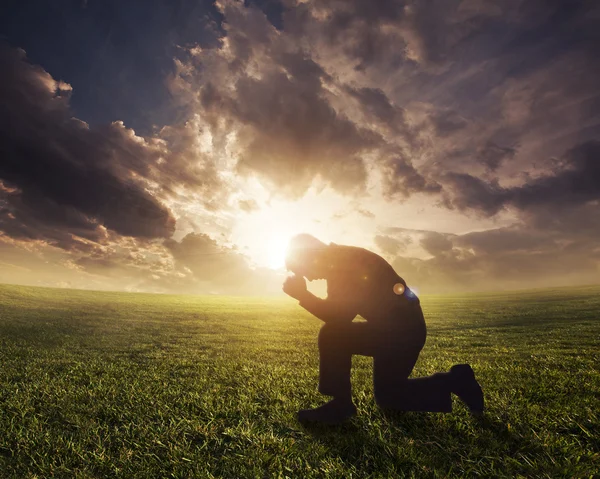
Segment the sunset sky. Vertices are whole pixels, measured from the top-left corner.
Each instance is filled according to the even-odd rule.
[[[267,294],[280,291],[284,245],[292,234],[308,232],[327,242],[362,246],[383,255],[413,288],[428,293],[600,283],[600,2],[593,0],[369,0],[274,0],[250,1],[132,0],[6,1],[0,6],[0,282],[64,287],[178,293]]]

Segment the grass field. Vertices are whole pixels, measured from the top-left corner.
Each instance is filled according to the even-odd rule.
[[[472,418],[457,400],[453,414],[384,413],[373,404],[370,359],[361,357],[354,359],[353,384],[358,416],[344,426],[304,428],[295,419],[296,410],[320,404],[323,398],[316,392],[318,365],[316,338],[320,323],[299,308],[293,300],[150,295],[0,286],[0,477],[227,477],[487,477],[593,477],[600,468],[600,287],[510,293],[422,297],[422,302],[429,328],[428,341],[413,374],[427,375],[460,362],[471,362],[484,388],[488,409],[484,419]]]

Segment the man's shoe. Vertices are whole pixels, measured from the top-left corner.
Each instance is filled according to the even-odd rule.
[[[470,365],[466,364],[454,365],[450,370],[451,376],[451,391],[459,397],[469,408],[472,413],[478,415],[482,414],[484,410],[484,398],[482,390],[478,382],[476,381],[474,373]]]
[[[301,422],[317,422],[325,424],[338,424],[350,418],[356,414],[356,408],[352,402],[343,402],[335,399],[317,408],[313,409],[300,410],[298,413],[298,420]]]

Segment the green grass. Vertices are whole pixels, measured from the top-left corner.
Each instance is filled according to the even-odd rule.
[[[354,360],[353,380],[358,416],[344,426],[303,428],[295,419],[296,410],[323,402],[316,391],[318,370],[316,338],[320,324],[290,300],[150,295],[0,286],[0,477],[140,477],[301,477],[592,477],[600,467],[600,287],[510,293],[422,297],[430,336],[413,374],[425,376],[460,362],[471,362],[483,386],[488,408],[485,419],[473,419],[457,400],[453,414],[384,413],[375,406],[372,395],[371,360],[360,357]]]

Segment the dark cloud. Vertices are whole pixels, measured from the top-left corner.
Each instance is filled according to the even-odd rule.
[[[50,199],[24,194],[15,188],[11,189],[4,187],[0,184],[0,232],[10,237],[23,240],[36,240],[47,241],[63,249],[82,250],[87,249],[87,241],[96,242],[103,242],[107,237],[107,231],[99,225],[97,221],[91,219],[76,208],[60,205]]]
[[[535,179],[520,187],[509,189],[507,195],[510,201],[519,208],[524,209],[539,205],[562,208],[600,199],[600,141],[588,141],[573,148],[566,152],[562,168],[553,174]]]
[[[506,206],[513,206],[524,212],[535,208],[552,208],[556,213],[572,207],[600,199],[600,141],[588,141],[569,150],[564,154],[555,170],[548,174],[532,179],[520,186],[506,188],[500,187],[497,181],[487,182],[468,174],[448,174],[446,178],[447,184],[451,186],[454,196],[452,204],[460,209],[468,209],[479,210],[487,214],[493,215]]]
[[[283,15],[284,27],[295,36],[319,38],[328,47],[336,50],[343,55],[353,69],[363,70],[375,64],[386,64],[397,68],[406,58],[405,48],[406,44],[396,27],[405,15],[405,2],[381,0],[366,2],[358,0],[329,0],[327,1],[292,2],[294,8],[288,9]]]
[[[409,56],[423,65],[438,64],[450,60],[453,48],[468,32],[472,27],[468,23],[461,28],[452,22],[456,16],[460,1],[456,0],[425,0],[423,1],[408,1],[406,11],[407,17],[405,22]]]
[[[516,153],[516,149],[509,147],[503,147],[498,145],[491,141],[488,141],[484,147],[479,151],[478,158],[480,162],[492,171],[496,171],[504,161],[514,158]]]
[[[169,210],[145,190],[144,184],[127,171],[127,166],[134,167],[157,157],[156,152],[119,123],[93,128],[72,117],[68,106],[70,86],[55,80],[43,70],[26,62],[23,52],[2,46],[0,50],[0,90],[2,98],[0,102],[0,177],[6,185],[18,189],[4,197],[5,207],[13,218],[11,223],[21,224],[25,228],[32,229],[31,218],[44,228],[28,234],[35,235],[52,226],[78,232],[98,229],[101,225],[123,235],[145,238],[170,236],[174,230],[174,220]]]
[[[435,131],[439,136],[444,137],[455,133],[463,129],[467,124],[467,120],[461,116],[456,111],[450,110],[442,110],[432,113],[431,120],[435,128]]]
[[[399,9],[384,1],[365,9],[361,2],[291,5],[284,14],[284,30],[278,33],[261,12],[251,6],[245,8],[239,3],[226,1],[219,4],[224,16],[226,34],[220,47],[194,52],[194,61],[183,67],[174,82],[177,92],[196,102],[199,112],[211,127],[213,134],[224,136],[235,132],[235,149],[238,171],[243,174],[260,176],[272,191],[292,197],[299,197],[318,179],[344,194],[359,194],[363,192],[372,166],[385,169],[389,178],[388,193],[406,198],[414,194],[440,192],[440,187],[432,179],[426,178],[407,160],[389,159],[404,156],[406,147],[414,144],[415,133],[406,118],[404,109],[392,101],[382,89],[352,85],[329,73],[314,51],[303,47],[305,35],[310,35],[311,24],[323,21],[343,27],[345,14],[338,15],[342,10],[351,15],[350,22],[357,18],[365,19],[364,28],[379,28],[380,16]],[[315,41],[324,40],[319,34]]]
[[[200,96],[205,113],[220,118],[228,116],[239,130],[238,138],[240,146],[238,169],[244,173],[255,173],[268,180],[272,188],[293,196],[300,196],[310,186],[314,177],[318,176],[342,192],[356,191],[364,186],[366,179],[366,172],[362,155],[376,145],[377,135],[359,127],[335,111],[328,102],[321,82],[324,72],[312,61],[297,53],[284,56],[278,59],[285,72],[267,69],[259,81],[248,73],[242,74],[236,81],[233,89],[218,89],[211,82],[202,88]]]
[[[194,195],[194,200],[210,208],[215,203],[224,202],[224,198],[229,192],[218,171],[216,164],[224,146],[219,138],[211,137],[209,146],[203,145],[205,134],[210,133],[209,127],[196,116],[192,116],[187,122],[161,128],[157,135],[149,140],[158,147],[161,156],[155,161],[147,161],[154,158],[138,157],[143,161],[128,166],[142,175],[153,180],[158,186],[158,193],[164,192],[166,196],[174,196],[183,189],[187,195]]]
[[[386,195],[407,198],[417,193],[436,194],[442,192],[442,186],[434,180],[427,178],[415,169],[415,167],[407,160],[401,157],[397,157],[387,162],[384,172],[384,191]]]
[[[524,223],[528,224],[533,228],[548,232],[558,233],[563,231],[571,235],[575,235],[590,238],[600,238],[600,201],[596,200],[579,205],[571,205],[551,207],[542,206],[530,209],[526,213],[522,213]]]
[[[555,161],[553,170],[536,178],[530,178],[520,186],[502,187],[497,183],[489,183],[470,175],[453,175],[446,180],[455,188],[455,207],[474,210],[487,215],[493,215],[503,208],[511,208],[518,213],[520,221],[509,227],[457,235],[443,235],[439,233],[424,233],[420,244],[433,257],[426,260],[415,258],[397,258],[395,263],[417,282],[433,290],[490,289],[495,287],[516,288],[588,283],[596,283],[600,266],[600,178],[598,166],[600,162],[600,142],[588,141],[570,149]]]
[[[451,192],[452,198],[447,200],[449,205],[460,210],[473,210],[491,216],[496,214],[505,207],[506,201],[506,193],[504,189],[500,187],[497,180],[491,182],[487,182],[475,176],[465,173],[449,173],[445,175],[444,182],[447,191]]]
[[[275,73],[262,83],[249,78],[238,81],[235,108],[236,115],[243,125],[241,140],[247,144],[241,155],[239,166],[242,171],[251,170],[273,181],[274,185],[283,189],[290,189],[297,194],[303,193],[310,185],[312,178],[319,175],[336,189],[346,192],[365,186],[366,172],[361,154],[374,144],[375,135],[359,128],[347,119],[338,115],[323,97],[320,86],[311,91],[306,83],[289,79],[285,74]]]
[[[569,130],[593,137],[598,124],[593,105],[598,89],[598,69],[590,66],[596,41],[591,20],[598,8],[590,2],[575,1],[568,5],[544,1],[528,3],[517,0],[501,5],[482,0],[456,1],[388,2],[370,5],[367,13],[363,2],[294,2],[284,16],[284,29],[299,40],[309,37],[318,49],[313,57],[329,75],[338,70],[342,78],[353,80],[343,88],[350,99],[357,100],[364,118],[360,125],[388,125],[385,140],[397,147],[390,161],[379,161],[385,170],[387,194],[400,198],[421,192],[439,194],[446,186],[450,193],[463,185],[470,191],[483,193],[481,198],[457,198],[455,203],[465,202],[465,208],[475,204],[488,215],[501,210],[504,200],[485,190],[499,189],[504,177],[522,175],[543,158],[559,154],[574,144]],[[391,61],[386,52],[391,45],[398,51],[397,61]],[[343,68],[349,65],[365,71],[354,75]],[[354,42],[361,45],[376,45],[375,52],[358,48]],[[398,127],[390,141],[389,125]],[[568,70],[576,74],[565,76],[559,72]],[[422,118],[421,111],[426,111],[429,123]],[[480,176],[486,177],[482,184],[477,183]]]
[[[0,5],[0,35],[13,45],[24,49],[33,63],[41,65],[56,78],[68,80],[76,92],[70,102],[75,115],[94,125],[119,119],[143,134],[153,131],[154,126],[173,123],[183,115],[181,106],[174,102],[165,85],[165,75],[174,70],[173,58],[184,54],[180,46],[200,44],[206,48],[215,44],[223,33],[220,27],[221,19],[213,1],[177,2],[166,0],[155,0],[150,3],[140,0],[92,0],[54,3],[43,0],[29,0],[25,2],[6,1]]]
[[[390,99],[381,89],[369,88],[357,88],[346,87],[346,90],[350,96],[358,101],[363,114],[371,121],[378,122],[393,134],[398,135],[409,143],[413,141],[412,133],[406,119],[404,109],[392,103]]]
[[[354,89],[348,88],[350,95],[358,99],[362,107],[376,118],[391,125],[399,123],[404,124],[403,111],[392,104],[387,96],[381,89],[367,88]]]

